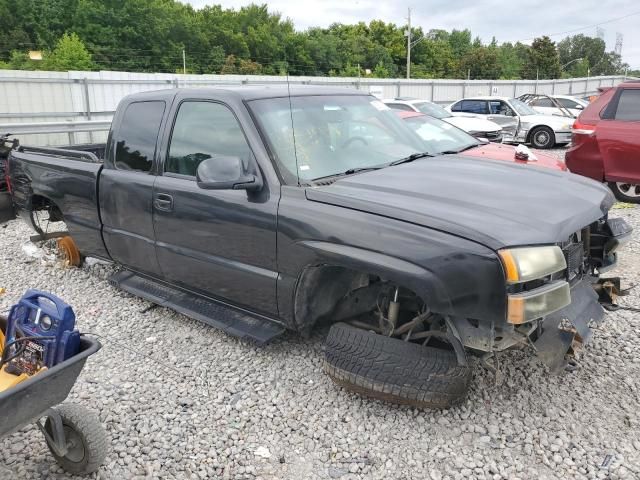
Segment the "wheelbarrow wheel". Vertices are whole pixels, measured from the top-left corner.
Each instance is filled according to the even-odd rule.
[[[95,414],[82,406],[73,404],[65,404],[55,408],[61,418],[68,451],[64,456],[58,456],[47,438],[48,446],[57,463],[67,472],[78,475],[85,475],[97,471],[104,461],[108,452],[108,439],[105,431]],[[53,429],[49,417],[45,424],[46,431],[51,435]]]

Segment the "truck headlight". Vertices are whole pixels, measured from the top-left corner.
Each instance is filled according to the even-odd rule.
[[[503,264],[507,283],[512,284],[527,282],[532,280],[539,279],[556,272],[563,270],[567,268],[565,258],[561,249],[557,246],[538,246],[534,247],[525,247],[505,249],[498,252]]]
[[[570,285],[565,281],[555,281],[530,291],[508,295],[508,300],[507,321],[512,324],[522,324],[546,316],[563,308],[571,303]]]

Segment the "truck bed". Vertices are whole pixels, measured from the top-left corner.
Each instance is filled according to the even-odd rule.
[[[101,237],[101,226],[98,210],[98,178],[102,168],[105,148],[104,144],[76,145],[61,148],[55,148],[22,146],[12,151],[9,161],[9,175],[13,192],[13,198],[18,214],[39,233],[38,226],[33,223],[33,212],[43,211],[54,221],[64,216],[67,228],[81,251],[105,257],[107,256]],[[41,230],[45,231],[45,226],[41,226]]]

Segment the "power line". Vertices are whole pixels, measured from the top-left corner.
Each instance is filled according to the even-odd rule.
[[[565,31],[548,34],[541,35],[539,36],[555,37],[553,36],[565,35],[571,33],[588,29],[620,20],[634,16],[640,14],[640,11],[636,11],[631,13],[618,17],[603,21],[593,24],[578,28]],[[511,43],[521,42],[525,42],[539,37],[526,38],[526,39],[517,40]]]

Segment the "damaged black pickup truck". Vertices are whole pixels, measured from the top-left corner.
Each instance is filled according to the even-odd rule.
[[[616,249],[632,230],[623,220],[607,218],[614,199],[608,189],[592,181],[569,173],[456,155],[478,144],[453,145],[421,139],[381,102],[356,90],[313,87],[234,87],[214,89],[183,89],[135,94],[124,99],[117,110],[107,144],[62,149],[19,147],[10,153],[7,176],[17,213],[45,237],[49,222],[64,221],[80,253],[113,261],[124,267],[110,280],[122,289],[237,335],[264,343],[289,329],[308,335],[315,326],[330,325],[325,354],[325,372],[340,385],[375,398],[424,407],[448,407],[464,399],[471,377],[470,354],[487,359],[496,352],[532,346],[552,370],[563,370],[577,345],[589,340],[589,322],[602,320],[603,310],[599,302],[615,279],[604,285],[599,275],[616,264]]]

